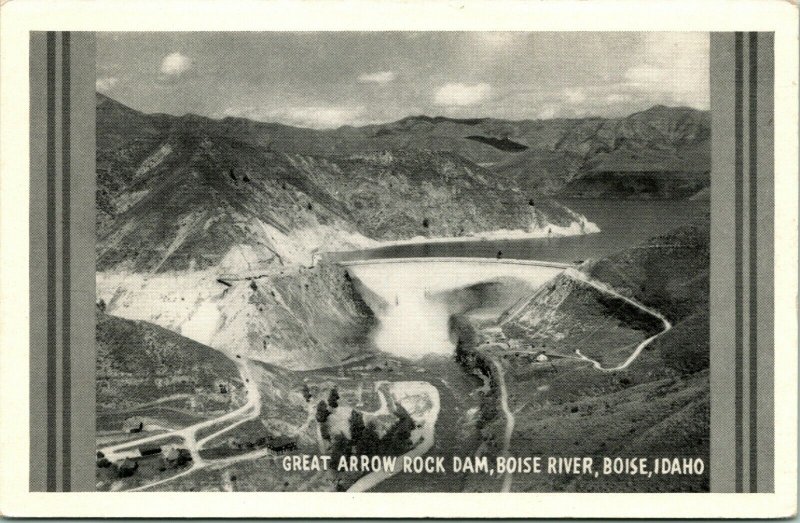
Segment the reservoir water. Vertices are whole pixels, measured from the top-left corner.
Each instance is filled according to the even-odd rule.
[[[449,319],[452,315],[480,309],[470,305],[475,295],[457,291],[477,288],[488,284],[518,289],[531,293],[564,270],[564,265],[555,267],[537,263],[502,263],[503,260],[529,260],[537,262],[577,263],[631,247],[687,223],[707,219],[708,202],[570,200],[563,203],[599,226],[602,232],[578,236],[511,240],[476,240],[399,245],[337,254],[336,258],[347,266],[352,277],[356,280],[364,298],[379,320],[379,324],[373,332],[373,342],[383,351],[409,358],[418,358],[428,353],[447,354],[453,352],[455,340],[451,338]],[[495,292],[498,298],[493,309],[501,312],[516,300],[503,299],[503,293]],[[455,261],[447,258],[472,258]],[[503,253],[498,264],[497,252]],[[355,264],[346,264],[353,260],[360,260]]]
[[[598,257],[630,247],[682,225],[705,218],[709,211],[709,201],[663,200],[606,200],[584,199],[558,199],[560,203],[581,214],[600,227],[601,232],[588,235],[554,238],[503,240],[474,240],[396,245],[367,250],[336,253],[335,259],[344,261],[366,259],[433,257],[487,257],[496,258],[499,251],[503,258],[524,259],[570,263]]]

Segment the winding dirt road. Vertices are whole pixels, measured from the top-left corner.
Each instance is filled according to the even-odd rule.
[[[515,424],[515,417],[508,405],[508,396],[505,378],[505,372],[502,366],[496,359],[492,358],[491,361],[497,371],[497,382],[498,380],[501,396],[501,407],[504,413],[506,419],[502,455],[505,457],[510,457],[510,446]],[[501,492],[510,492],[513,475],[505,472]]]
[[[138,455],[140,446],[177,438],[182,439],[182,445],[190,452],[192,459],[191,466],[178,474],[161,480],[134,488],[129,491],[139,491],[162,484],[203,468],[218,461],[228,463],[233,459],[237,461],[244,459],[252,459],[251,453],[224,460],[205,461],[199,453],[210,440],[246,422],[259,417],[261,410],[261,396],[256,383],[253,378],[247,361],[233,360],[237,365],[242,380],[247,390],[247,402],[237,409],[221,416],[176,430],[104,447],[99,449],[109,461],[115,462],[130,457]],[[204,429],[229,422],[230,424],[199,440],[197,438],[198,432]]]
[[[582,354],[578,348],[574,351],[581,359],[592,363],[595,369],[605,372],[613,372],[625,369],[633,363],[647,346],[658,337],[671,329],[672,325],[662,314],[639,303],[615,291],[607,285],[592,279],[584,273],[574,269],[567,269],[564,274],[574,279],[585,283],[602,292],[622,300],[631,305],[660,320],[663,324],[663,330],[640,343],[626,360],[620,365],[613,367],[604,367],[598,362]]]
[[[660,320],[663,324],[663,330],[638,344],[630,356],[621,364],[614,367],[604,367],[598,362],[582,354],[579,349],[575,350],[576,355],[582,360],[591,362],[595,369],[605,372],[611,372],[624,370],[634,362],[643,350],[659,336],[671,329],[672,325],[662,314],[639,303],[615,291],[607,285],[592,279],[583,272],[571,268],[564,271],[564,274],[576,280],[581,281],[602,292],[622,300],[631,305]],[[496,359],[490,358],[497,371],[497,380],[499,385],[501,396],[500,400],[502,409],[506,418],[506,422],[502,455],[508,457],[510,446],[515,424],[515,417],[508,404],[508,397],[505,379],[505,373],[501,364]],[[503,479],[502,492],[510,492],[511,485],[513,480],[513,475],[506,473]]]

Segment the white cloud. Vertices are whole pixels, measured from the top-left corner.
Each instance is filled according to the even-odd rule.
[[[561,113],[561,108],[553,105],[546,105],[542,107],[537,115],[537,119],[545,120],[555,118],[557,114]]]
[[[363,83],[375,83],[380,85],[384,85],[389,83],[396,79],[396,73],[389,71],[380,71],[382,72],[364,73],[358,76],[358,82]]]
[[[626,70],[624,75],[627,87],[640,93],[654,97],[661,103],[681,104],[701,108],[709,108],[709,54],[710,38],[708,33],[648,33],[645,38],[640,62]]]
[[[97,91],[106,92],[110,90],[118,83],[119,79],[115,77],[105,77],[96,79],[96,83],[95,86]]]
[[[160,71],[166,75],[177,76],[182,74],[189,70],[192,66],[192,61],[189,57],[178,52],[174,52],[164,57],[161,64]]]
[[[459,83],[449,83],[438,88],[434,95],[434,103],[438,105],[456,107],[460,107],[473,106],[485,101],[490,97],[492,89],[490,85],[486,83],[469,84]]]
[[[587,94],[583,88],[564,88],[563,94],[567,101],[572,104],[580,104],[584,103],[587,99]]]
[[[629,94],[621,93],[608,93],[603,100],[608,104],[619,104],[629,102],[633,99]]]
[[[356,107],[346,106],[296,106],[276,109],[263,109],[252,107],[228,107],[223,112],[224,116],[242,117],[259,121],[277,121],[289,125],[316,128],[336,128],[345,125],[361,125],[372,122],[364,120],[365,109],[361,106]]]

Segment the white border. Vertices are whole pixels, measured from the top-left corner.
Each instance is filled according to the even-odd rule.
[[[10,0],[3,5],[0,20],[0,302],[0,348],[0,510],[6,516],[227,517],[691,517],[786,517],[795,513],[797,489],[797,443],[798,135],[798,9],[794,2],[777,0],[594,0],[590,2],[566,0],[529,0],[458,1],[386,0],[232,1]],[[347,30],[444,30],[633,31],[775,31],[775,72],[776,244],[775,263],[776,492],[772,494],[470,494],[180,493],[28,493],[28,199],[28,30],[164,30]]]

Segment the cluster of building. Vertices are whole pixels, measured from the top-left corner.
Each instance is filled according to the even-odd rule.
[[[122,459],[113,463],[106,457],[102,451],[97,451],[97,459],[96,463],[99,468],[105,468],[114,467],[119,477],[129,477],[133,475],[139,467],[139,462],[144,459],[160,456],[161,460],[162,470],[169,468],[176,468],[184,465],[193,459],[191,454],[188,449],[172,445],[161,446],[157,445],[142,445],[135,449],[129,453]]]

